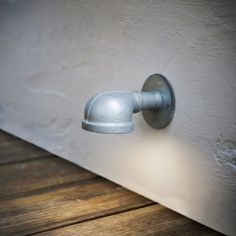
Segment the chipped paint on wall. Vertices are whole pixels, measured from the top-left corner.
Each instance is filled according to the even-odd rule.
[[[236,141],[229,140],[224,138],[222,134],[221,135],[220,133],[219,138],[216,143],[217,148],[216,149],[215,155],[215,159],[218,165],[222,167],[227,167],[232,168],[232,171],[236,171]]]

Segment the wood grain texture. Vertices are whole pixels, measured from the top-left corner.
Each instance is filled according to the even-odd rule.
[[[96,218],[133,209],[136,208],[153,204],[151,201],[141,196],[124,189],[103,179],[97,179],[61,189],[26,197],[1,202],[2,206],[0,212],[0,231],[5,235],[24,235],[60,227],[66,225],[90,220]]]
[[[3,164],[13,163],[18,162],[24,160],[29,160],[47,156],[48,157],[53,155],[44,150],[39,148],[37,148],[33,145],[25,142],[23,140],[15,139],[11,137],[8,138],[3,138],[3,140],[0,140],[0,165]]]
[[[94,178],[96,175],[88,171],[64,160],[58,157],[50,157],[48,158],[42,158],[37,161],[33,160],[25,162],[21,162],[13,164],[0,166],[0,199],[7,198],[6,196],[21,195],[30,191],[35,191],[39,189],[51,187],[56,185],[79,181]]]
[[[156,204],[150,200],[109,181],[95,175],[56,156],[49,158],[43,157],[31,160],[23,160],[16,163],[1,165],[0,178],[5,180],[5,186],[1,181],[0,196],[0,235],[33,235],[39,233],[42,235],[80,235],[111,235],[111,233],[118,235],[148,235],[152,234],[159,235],[221,235],[214,231],[203,226],[165,208]],[[9,143],[9,149],[14,147],[19,139],[13,138]],[[27,150],[28,146],[26,142],[22,141],[21,148]],[[4,186],[11,191],[5,192]],[[30,151],[33,152],[33,144]],[[35,147],[37,153],[39,149]],[[20,186],[20,189],[14,186]]]
[[[0,127],[54,153],[189,217],[229,235],[236,235],[236,121],[236,85],[235,81],[236,69],[236,32],[235,28],[236,16],[236,0],[210,0],[182,0],[168,1],[138,0],[112,1],[108,0],[54,1],[47,0],[15,1],[0,1]],[[169,126],[161,130],[154,130],[146,124],[141,113],[134,116],[134,133],[125,135],[102,135],[86,132],[81,128],[85,104],[91,96],[102,91],[113,90],[140,90],[146,78],[154,73],[161,73],[169,79],[174,89],[176,97],[176,109],[173,120]]]
[[[15,135],[14,137],[13,135],[3,131],[1,131],[0,134],[0,145],[2,141],[5,140],[10,140],[8,139],[14,140],[15,139]]]
[[[98,236],[123,235],[132,235],[136,236],[151,235],[170,236],[183,235],[189,236],[198,235],[204,236],[205,235],[219,236],[220,234],[210,229],[206,229],[203,225],[201,225],[166,208],[160,205],[154,205],[135,210],[126,212],[111,216],[105,217],[87,222],[66,227],[42,233],[36,235],[53,236],[72,236],[78,235],[89,236],[94,235]]]

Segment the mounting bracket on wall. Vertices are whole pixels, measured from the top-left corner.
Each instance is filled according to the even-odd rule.
[[[90,98],[86,105],[84,113],[84,119],[82,122],[82,128],[88,131],[103,133],[125,133],[133,131],[133,125],[132,114],[142,110],[145,121],[152,127],[158,129],[167,126],[171,121],[173,117],[175,108],[175,97],[173,89],[169,81],[163,76],[159,74],[154,74],[148,77],[143,86],[141,92],[135,91],[109,91],[101,93]]]
[[[143,110],[142,112],[145,120],[151,127],[159,129],[164,127],[168,125],[171,121],[173,117],[175,109],[175,98],[174,91],[169,81],[163,76],[159,74],[154,74],[147,78],[147,79],[144,83],[142,89],[143,92],[154,91],[159,91],[162,97],[162,104],[159,109],[155,110],[149,109],[151,110]]]

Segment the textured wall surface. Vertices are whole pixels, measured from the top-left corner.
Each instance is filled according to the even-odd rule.
[[[138,0],[67,0],[49,1],[6,0],[0,2],[0,127],[65,158],[167,206],[185,215],[222,232],[232,235],[236,235],[236,74],[236,17],[234,1],[222,0],[211,1],[203,0],[194,1]],[[104,135],[87,132],[80,128],[84,106],[91,95],[106,90],[139,90],[147,77],[154,73],[162,73],[171,81],[176,93],[177,106],[173,122],[165,129],[158,131],[151,128],[145,123],[140,113],[135,115],[135,132],[125,135]]]

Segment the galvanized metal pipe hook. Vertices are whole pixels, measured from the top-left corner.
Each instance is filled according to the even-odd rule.
[[[82,128],[89,131],[100,133],[108,133],[112,134],[117,133],[124,133],[131,132],[134,126],[132,116],[135,113],[142,111],[145,120],[151,127],[159,129],[168,125],[173,118],[175,107],[175,97],[173,89],[168,80],[163,76],[159,74],[153,74],[145,81],[141,92],[135,91],[109,91],[101,93],[90,98],[86,105],[84,113],[84,119],[82,122]]]

